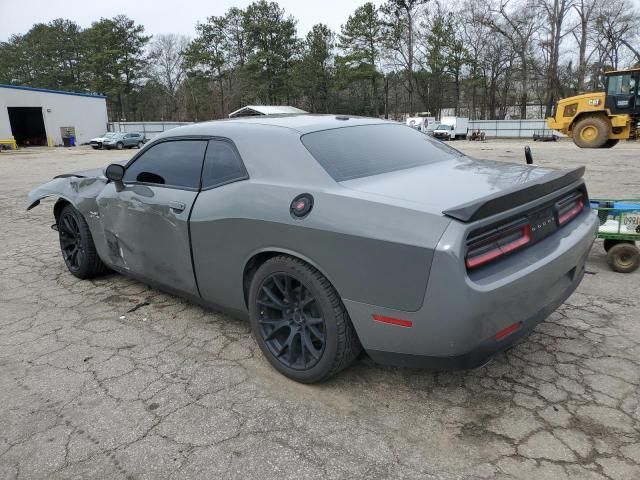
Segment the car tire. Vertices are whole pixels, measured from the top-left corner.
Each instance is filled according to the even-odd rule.
[[[610,267],[615,271],[621,273],[632,273],[640,267],[640,249],[633,244],[624,242],[626,243],[619,243],[611,247],[607,254],[607,260]]]
[[[57,225],[57,229],[59,233],[60,245],[64,261],[69,271],[75,276],[82,279],[88,279],[99,275],[105,272],[106,268],[98,255],[87,223],[79,211],[69,204],[63,208],[58,217]]]
[[[144,143],[141,141],[137,143],[137,148],[140,149],[144,146]]]
[[[268,260],[258,268],[252,279],[249,294],[249,304],[250,322],[255,339],[266,358],[275,369],[292,380],[303,383],[316,383],[327,379],[347,367],[357,358],[362,348],[347,312],[337,292],[326,278],[316,269],[298,259],[288,256],[277,256]]]
[[[97,150],[100,148],[97,146],[92,146],[93,149]]]
[[[122,150],[124,148],[124,144],[122,142],[118,142],[116,145],[116,147],[118,150]]]
[[[600,148],[604,146],[608,139],[611,128],[608,118],[600,116],[589,116],[579,120],[573,129],[573,136],[575,144],[581,148]]]

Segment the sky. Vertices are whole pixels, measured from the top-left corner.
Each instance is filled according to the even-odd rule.
[[[0,0],[0,41],[7,40],[12,33],[26,33],[34,23],[45,23],[56,18],[64,18],[72,20],[85,27],[102,17],[109,18],[119,14],[124,14],[146,27],[146,34],[180,33],[193,37],[195,33],[194,28],[197,21],[204,21],[208,16],[221,15],[231,6],[246,7],[252,0],[21,0]],[[311,29],[312,25],[322,22],[337,31],[353,11],[367,0],[277,0],[278,4],[298,20],[298,35],[303,36]]]

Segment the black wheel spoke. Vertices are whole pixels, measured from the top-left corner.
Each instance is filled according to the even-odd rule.
[[[271,301],[263,300],[259,300],[256,302],[260,305],[270,308],[276,309],[281,311],[285,309],[285,306],[282,304],[277,304]]]
[[[303,286],[301,287],[300,302],[300,308],[304,310],[304,309],[315,302],[315,299],[311,294],[308,289],[307,289]]]
[[[322,332],[320,332],[316,325],[309,325],[308,323],[307,327],[310,333],[311,332],[317,339],[322,340],[323,340],[324,336]]]
[[[294,300],[293,299],[292,283],[292,279],[289,275],[285,276],[285,298],[290,301]]]
[[[71,237],[65,233],[60,234],[60,240],[63,247],[64,248],[74,245],[75,245],[75,240]]]
[[[71,223],[69,216],[64,216],[63,219],[63,224],[65,228],[65,229],[70,235],[75,236],[76,232]]]
[[[255,300],[259,314],[257,321],[259,332],[269,352],[280,362],[287,367],[298,370],[307,370],[315,365],[321,359],[325,347],[326,337],[325,321],[318,302],[311,292],[298,278],[283,272],[279,272],[265,278],[260,286],[258,298]]]
[[[320,356],[320,352],[313,344],[310,337],[306,331],[303,337],[302,335],[304,348],[317,360]]]
[[[285,281],[277,276],[273,276],[273,282],[274,284],[280,292],[283,298],[286,298],[287,294],[286,289],[284,282]]]
[[[279,299],[277,297],[273,292],[270,287],[262,285],[262,290],[267,296],[271,301],[274,304],[278,306],[273,308],[285,309],[285,304]]]
[[[307,316],[306,319],[308,325],[317,325],[322,324],[324,323],[324,319],[321,317]]]
[[[289,327],[289,321],[287,320],[281,320],[281,321],[273,324],[271,332],[265,337],[265,341],[267,341],[273,339],[280,330],[286,327]]]

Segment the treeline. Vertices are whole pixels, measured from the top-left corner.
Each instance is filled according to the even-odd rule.
[[[297,35],[296,20],[275,3],[258,0],[245,9],[231,8],[224,15],[208,17],[197,24],[195,39],[179,34],[146,35],[144,27],[123,15],[97,21],[85,30],[72,21],[62,19],[35,25],[25,34],[15,35],[0,44],[0,83],[107,94],[110,120],[201,120],[226,117],[230,112],[247,104],[285,104],[320,113],[328,112],[399,117],[406,113],[428,111],[437,116],[442,110],[475,118],[522,118],[548,115],[558,98],[584,91],[602,88],[602,71],[632,66],[640,62],[640,16],[630,0],[464,0],[442,3],[432,0],[388,0],[379,7],[370,2],[358,7],[335,33],[327,25],[317,24],[302,38]]]

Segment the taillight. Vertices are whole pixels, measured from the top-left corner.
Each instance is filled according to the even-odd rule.
[[[505,225],[480,233],[473,232],[468,239],[465,261],[468,270],[477,268],[528,245],[539,242],[576,217],[583,211],[587,203],[586,193],[582,191],[575,191],[560,200],[537,209]]]
[[[559,225],[564,225],[577,216],[584,210],[585,204],[584,195],[581,193],[577,193],[562,200],[556,204],[558,215],[558,221]]]
[[[476,268],[487,263],[521,248],[531,241],[531,229],[530,224],[526,223],[517,226],[507,227],[490,234],[489,236],[483,236],[477,240],[473,240],[467,246],[466,265],[468,269]]]

